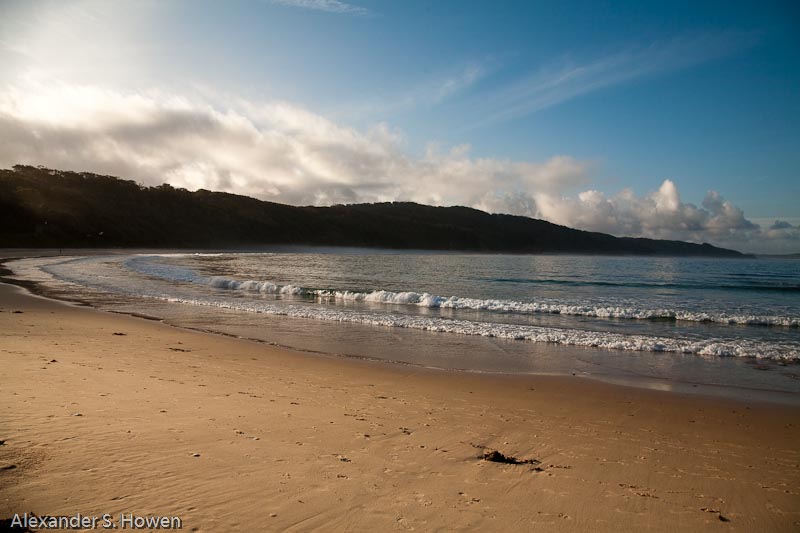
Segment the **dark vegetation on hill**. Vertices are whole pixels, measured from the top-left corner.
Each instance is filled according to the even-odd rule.
[[[434,207],[404,202],[322,207],[295,207],[232,194],[200,190],[193,192],[164,185],[149,187],[114,177],[18,165],[9,170],[0,170],[0,247],[182,247],[225,248],[277,244],[288,244],[495,252],[728,256],[741,257],[740,253],[703,244],[635,238],[618,238],[605,234],[577,230],[526,217],[490,214],[466,207]]]

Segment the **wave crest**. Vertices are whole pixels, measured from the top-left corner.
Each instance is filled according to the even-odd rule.
[[[205,277],[185,268],[151,261],[153,256],[139,256],[125,262],[127,267],[141,273],[178,281],[185,281],[207,285],[215,288],[269,294],[313,297],[325,300],[391,305],[412,305],[417,307],[482,311],[515,314],[558,314],[610,319],[649,320],[666,320],[741,325],[774,326],[795,328],[800,327],[800,317],[769,315],[735,314],[668,309],[650,309],[604,305],[539,302],[528,302],[494,299],[480,299],[456,296],[443,297],[425,292],[376,290],[363,292],[346,290],[309,288],[295,285],[281,285],[270,281],[238,280],[221,276]]]

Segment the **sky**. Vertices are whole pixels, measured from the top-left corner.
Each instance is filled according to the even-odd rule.
[[[27,164],[116,175],[146,184],[227,191],[295,205],[324,205],[384,201],[413,201],[436,205],[466,205],[491,212],[531,216],[569,226],[619,235],[689,240],[760,253],[800,253],[800,5],[796,2],[645,2],[334,0],[53,0],[0,0],[0,167]]]

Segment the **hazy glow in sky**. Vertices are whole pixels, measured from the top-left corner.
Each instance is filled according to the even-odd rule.
[[[0,167],[21,163],[113,174],[146,183],[229,191],[296,205],[408,200],[441,205],[467,205],[486,210],[544,218],[565,225],[616,234],[705,241],[746,251],[800,252],[800,9],[790,2],[759,4],[756,8],[668,3],[661,8],[631,3],[439,2],[332,0],[14,1],[0,3]]]

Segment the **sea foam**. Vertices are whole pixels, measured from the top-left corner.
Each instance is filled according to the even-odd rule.
[[[628,351],[668,352],[706,356],[731,357],[747,357],[791,361],[800,360],[800,351],[794,345],[775,343],[767,344],[749,340],[728,341],[721,339],[708,339],[696,340],[571,329],[472,321],[410,315],[353,311],[306,305],[278,305],[258,301],[205,298],[188,298],[160,296],[150,296],[169,302],[291,317],[390,327],[407,328],[435,332],[499,338]]]
[[[175,281],[185,281],[227,290],[299,296],[309,296],[328,301],[359,302],[389,305],[409,305],[430,308],[473,310],[513,314],[557,314],[598,318],[642,320],[673,320],[727,324],[776,326],[795,328],[800,327],[800,317],[769,315],[735,314],[669,309],[652,309],[607,305],[519,301],[495,299],[480,299],[456,296],[443,297],[425,292],[376,290],[363,292],[344,290],[310,288],[294,285],[282,285],[270,281],[240,280],[218,276],[206,277],[186,268],[153,261],[157,256],[140,256],[126,261],[125,266],[137,272]]]

